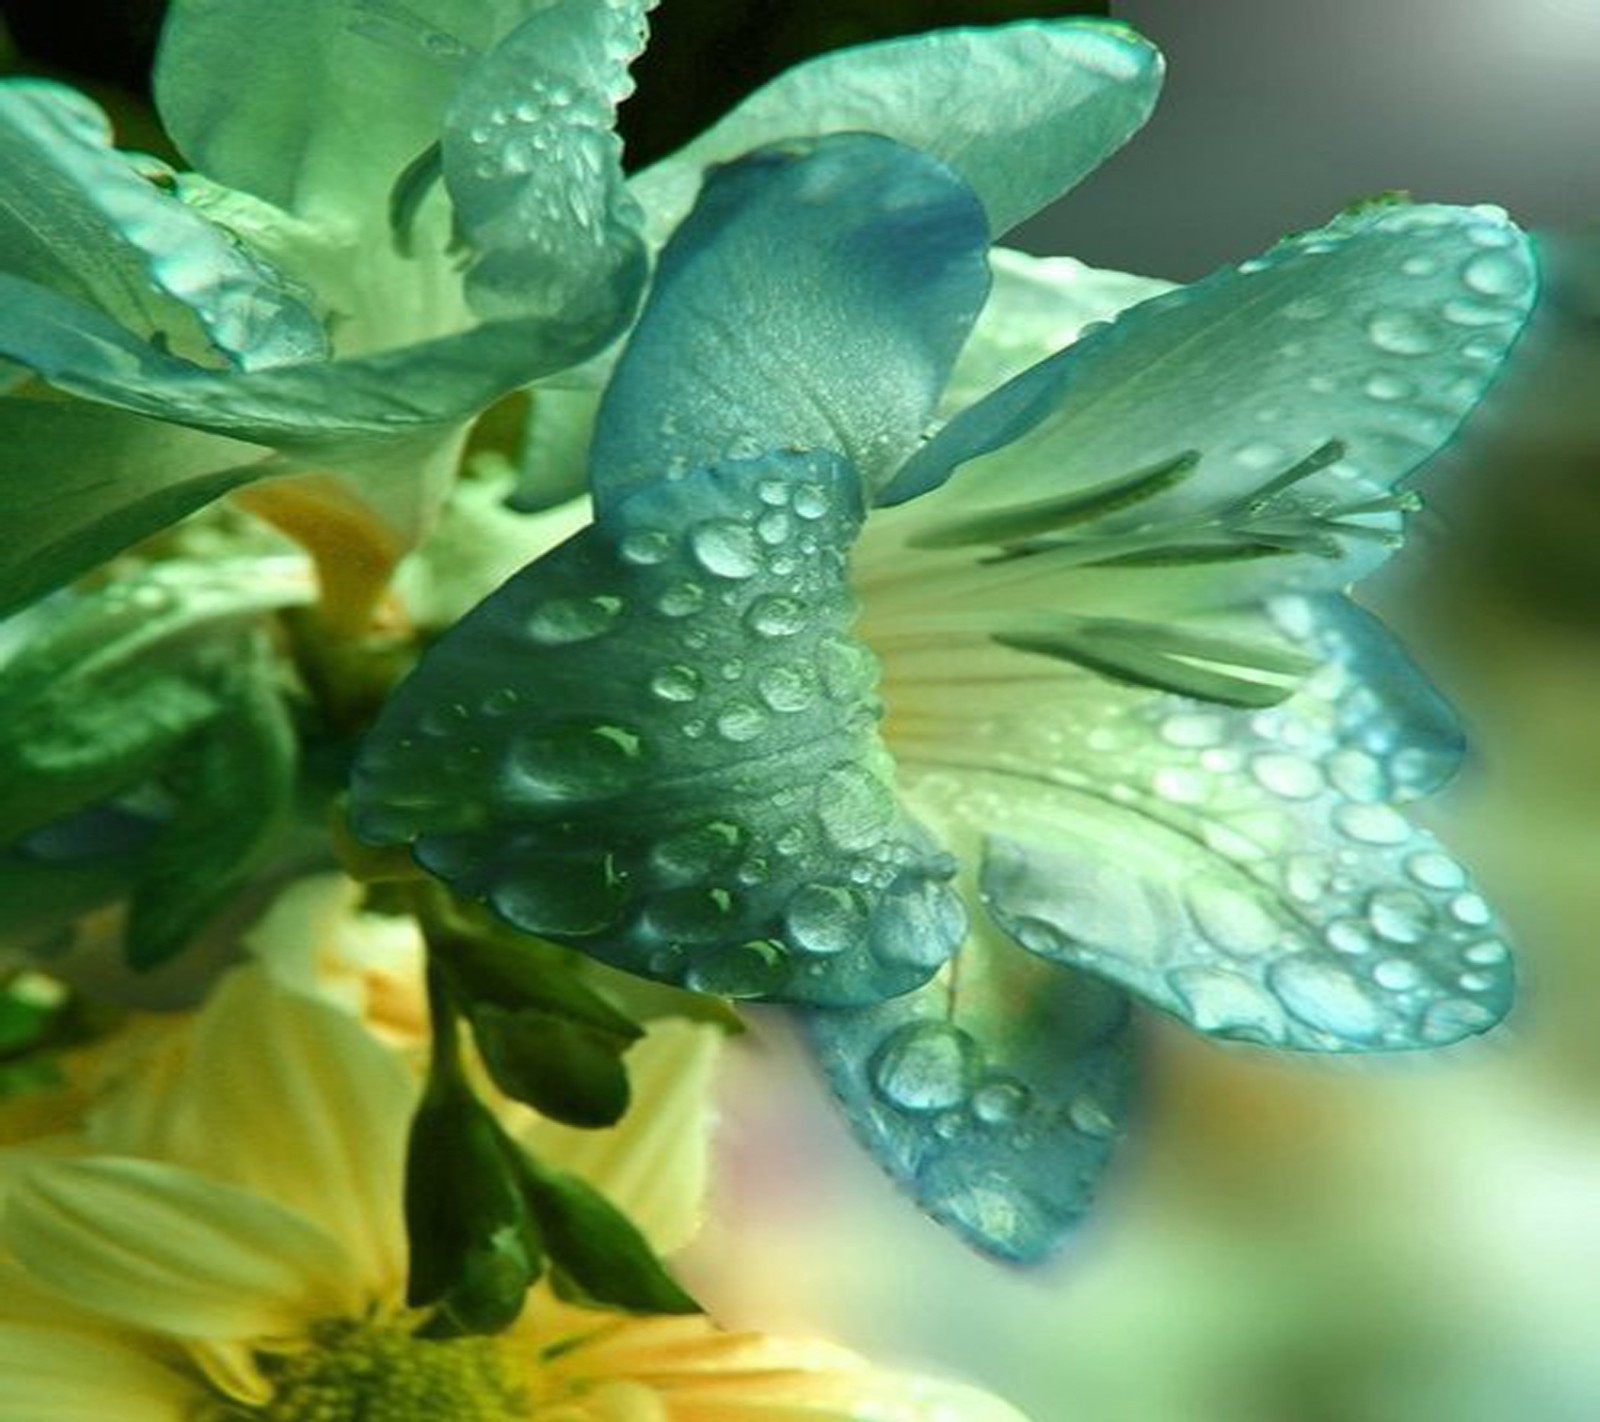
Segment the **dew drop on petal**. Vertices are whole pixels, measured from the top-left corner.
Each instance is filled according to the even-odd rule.
[[[971,1039],[959,1029],[941,1022],[910,1023],[891,1033],[874,1056],[869,1068],[874,1086],[889,1104],[908,1113],[947,1110],[965,1102],[969,1094],[974,1053]]]

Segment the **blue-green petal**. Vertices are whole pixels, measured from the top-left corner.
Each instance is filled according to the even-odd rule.
[[[981,875],[984,907],[1018,942],[1043,957],[1096,973],[1212,1035],[1304,1050],[1353,1052],[1437,1047],[1490,1028],[1510,1007],[1513,974],[1502,931],[1462,865],[1394,806],[1440,784],[1459,758],[1459,735],[1438,702],[1396,648],[1371,645],[1381,632],[1367,620],[1328,617],[1322,604],[1290,598],[1275,608],[1289,636],[1329,658],[1298,695],[1277,707],[1251,712],[1107,690],[1042,752],[1011,731],[1018,769],[1002,755],[986,758],[998,785],[1013,775],[1012,814],[986,837]],[[1378,668],[1387,680],[1369,687],[1359,676]]]
[[[525,931],[570,944],[632,972],[727,995],[838,1004],[872,1002],[923,983],[949,955],[964,926],[947,881],[955,865],[896,804],[892,765],[877,736],[876,664],[848,635],[854,614],[844,563],[862,514],[858,478],[836,455],[782,453],[720,464],[646,488],[507,583],[441,638],[387,704],[357,763],[352,789],[355,830],[370,843],[409,843],[421,865]]]
[[[701,170],[773,141],[855,130],[880,133],[931,154],[953,167],[975,190],[986,207],[991,233],[999,235],[1047,204],[1088,174],[1138,130],[1153,108],[1163,75],[1160,55],[1148,42],[1124,27],[1092,21],[1056,21],[937,32],[829,53],[788,70],[752,95],[694,141],[633,180],[658,241],[689,208]]]
[[[1030,956],[1009,943],[990,925],[975,925],[956,962],[934,982],[889,1002],[857,1009],[809,1011],[803,1020],[810,1042],[853,1128],[885,1168],[928,1213],[980,1250],[1005,1260],[1035,1264],[1054,1250],[1086,1213],[1133,1104],[1135,1077],[1133,1020],[1127,996],[1109,984]]]
[[[327,341],[319,320],[269,268],[221,230],[168,193],[111,146],[110,122],[93,102],[64,86],[27,80],[0,84],[0,231],[10,272],[92,306],[172,346],[199,345],[194,355],[218,354],[231,364],[249,369],[316,359],[326,354]],[[203,344],[189,333],[194,322],[204,334]]]
[[[442,116],[466,66],[539,6],[535,0],[402,0],[175,0],[163,32],[155,73],[155,94],[164,123],[189,163],[217,180],[304,216],[385,219],[389,193],[404,169],[438,138]]]
[[[632,89],[627,69],[644,45],[646,0],[597,6],[590,0],[562,0],[538,11],[469,68],[447,110],[442,135],[442,171],[460,226],[475,254],[466,274],[466,295],[483,317],[541,316],[571,324],[587,299],[598,295],[602,322],[615,315],[609,288],[620,283],[642,288],[647,267],[640,208],[623,183],[620,139],[614,130],[616,104]]]
[[[1217,564],[1214,575],[1278,587],[1344,585],[1382,559],[1399,523],[1398,511],[1383,504],[1395,484],[1449,439],[1499,370],[1531,309],[1536,277],[1526,238],[1495,209],[1398,206],[1353,211],[1323,229],[1288,239],[1261,258],[1143,303],[1007,384],[957,418],[914,457],[882,497],[889,504],[938,491],[939,515],[956,525],[1014,506],[1086,494],[1191,454],[1198,462],[1145,499],[1110,499],[1098,517],[1073,529],[1083,560],[1173,557],[1303,549],[1308,557]]]
[[[888,139],[848,133],[760,150],[711,173],[695,209],[662,254],[652,292],[603,400],[592,449],[592,485],[601,512],[641,487],[724,457],[774,448],[825,449],[844,454],[872,482],[892,469],[919,438],[988,287],[983,213],[967,186],[943,164]]]

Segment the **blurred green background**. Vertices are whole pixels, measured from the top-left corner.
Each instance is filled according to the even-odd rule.
[[[879,1357],[981,1379],[1045,1422],[1593,1422],[1600,1417],[1600,392],[1600,244],[1583,226],[1600,216],[1600,4],[1592,0],[1362,0],[1123,0],[1112,8],[1166,48],[1173,74],[1152,126],[1082,191],[1019,233],[1020,245],[1150,274],[1189,278],[1327,216],[1350,199],[1394,187],[1444,201],[1496,200],[1542,231],[1549,289],[1514,369],[1450,453],[1422,476],[1431,506],[1395,569],[1367,593],[1462,710],[1476,749],[1467,774],[1426,812],[1492,890],[1519,942],[1525,988],[1512,1024],[1484,1043],[1419,1059],[1319,1064],[1212,1046],[1150,1023],[1155,1066],[1145,1127],[1125,1145],[1096,1217],[1052,1267],[1026,1276],[978,1260],[907,1207],[850,1144],[774,1013],[742,1044],[726,1107],[723,1180],[712,1226],[692,1265],[702,1295],[730,1321],[831,1331]],[[1005,0],[667,1],[628,121],[636,159],[670,148],[749,86],[809,51],[885,33],[1104,7]],[[138,147],[159,144],[136,100],[160,8],[149,1],[56,0],[3,7],[24,67],[92,79]]]

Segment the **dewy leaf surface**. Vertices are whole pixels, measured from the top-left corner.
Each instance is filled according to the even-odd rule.
[[[960,912],[945,884],[954,866],[896,805],[891,765],[877,737],[876,664],[848,635],[855,611],[845,583],[845,556],[862,516],[856,476],[834,456],[812,452],[736,461],[656,483],[514,578],[440,640],[390,700],[355,769],[353,800],[357,833],[372,843],[410,842],[423,866],[525,931],[569,943],[626,970],[726,995],[840,1003],[871,1002],[924,982],[960,937]]]

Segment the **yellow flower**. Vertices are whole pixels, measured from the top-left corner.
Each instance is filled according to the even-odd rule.
[[[79,1135],[0,1153],[0,1420],[18,1422],[543,1422],[1021,1422],[1009,1405],[962,1386],[873,1370],[833,1345],[724,1333],[701,1318],[641,1318],[565,1305],[540,1285],[517,1323],[502,1336],[436,1341],[418,1333],[426,1314],[404,1307],[405,1243],[400,1207],[404,1141],[419,1082],[406,1056],[345,1010],[297,991],[259,961],[230,972],[176,1050],[162,1052],[88,1112]],[[618,1128],[584,1133],[517,1112],[508,1124],[544,1160],[586,1178],[632,1217],[661,1252],[679,1247],[693,1232],[705,1181],[711,1077],[718,1031],[698,1024],[664,1020],[630,1054],[636,1105]]]

